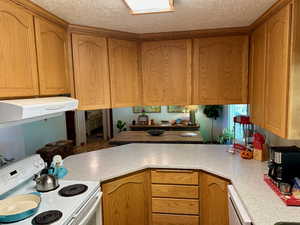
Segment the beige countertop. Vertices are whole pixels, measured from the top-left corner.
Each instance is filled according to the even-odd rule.
[[[65,179],[69,179],[83,181],[102,181],[110,179],[143,169],[150,168],[168,168],[191,169],[200,169],[227,178],[231,180],[255,225],[275,225],[273,224],[280,221],[293,222],[300,222],[300,207],[287,207],[263,181],[263,174],[267,172],[267,164],[252,160],[243,160],[237,155],[232,155],[226,152],[228,146],[218,145],[178,144],[129,144],[99,151],[85,153],[68,157],[64,162],[69,171]]]

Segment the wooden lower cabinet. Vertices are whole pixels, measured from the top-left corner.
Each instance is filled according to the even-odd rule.
[[[166,185],[156,184],[152,184],[152,197],[158,197],[162,196],[170,198],[196,199],[199,198],[199,187],[197,186],[176,185]]]
[[[189,170],[171,170],[159,169],[155,169],[151,171],[151,173],[152,183],[167,184],[175,184],[194,185],[198,185],[199,183],[198,177],[198,173],[197,171]]]
[[[149,188],[150,187],[149,180],[149,175],[148,171],[138,173],[106,183],[102,184],[103,198],[103,219],[104,225],[149,225],[149,201],[150,197]]]
[[[229,225],[228,212],[228,203],[227,190],[227,186],[229,182],[216,176],[206,173],[201,173],[201,189],[200,193],[201,199],[201,225]]]
[[[152,211],[152,225],[199,225],[201,212],[200,212],[199,183],[199,171],[194,170],[162,169],[153,169],[151,172]]]
[[[199,216],[181,215],[162,214],[152,214],[152,225],[199,225]]]
[[[108,182],[102,184],[103,198],[103,219],[104,225],[229,225],[228,215],[227,190],[228,181],[213,175],[207,173],[194,170],[174,170],[152,169],[130,175]],[[186,184],[187,181],[191,182],[191,176],[198,183]],[[173,182],[170,184],[166,183],[166,176],[171,182],[173,173]],[[177,180],[179,173],[181,179]]]
[[[186,199],[166,198],[152,198],[152,212],[163,213],[181,214],[198,215],[199,213],[199,199],[191,200],[193,199]]]

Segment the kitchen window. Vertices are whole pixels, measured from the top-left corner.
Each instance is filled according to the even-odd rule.
[[[228,127],[233,131],[234,124],[233,119],[235,116],[242,115],[248,115],[248,105],[246,104],[238,104],[234,105],[229,105],[228,108]],[[242,126],[237,125],[236,128],[236,138],[239,140],[243,140],[243,133]]]

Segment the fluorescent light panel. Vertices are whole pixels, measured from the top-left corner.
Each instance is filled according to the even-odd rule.
[[[124,0],[127,5],[131,10],[133,14],[141,14],[152,13],[167,12],[174,11],[173,4],[173,0]]]

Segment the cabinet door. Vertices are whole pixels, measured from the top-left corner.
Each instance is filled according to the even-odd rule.
[[[102,185],[103,197],[103,205],[104,225],[147,225],[149,222],[149,195],[150,197],[149,188],[149,175],[148,171],[144,172],[122,178],[116,180]]]
[[[190,104],[191,100],[191,40],[173,40],[171,41],[164,41],[146,42],[142,43],[142,62],[143,84],[143,105],[185,105]]]
[[[109,60],[110,70],[111,92],[111,99],[112,107],[124,107],[140,105],[141,103],[141,78],[138,72],[138,46],[137,42],[133,41],[118,40],[114,39],[109,39]]]
[[[228,183],[227,181],[212,175],[205,173],[201,173],[201,191],[200,196],[202,197],[201,204],[201,224],[210,225],[229,225],[228,209],[228,205],[227,188]]]
[[[64,94],[68,93],[69,89],[68,78],[68,69],[67,40],[67,31],[63,28],[59,26],[45,20],[35,17],[36,38],[37,48],[40,88],[40,95],[53,95]]]
[[[226,37],[206,38],[194,39],[194,53],[193,76],[193,97],[192,104],[240,104],[247,103],[248,70],[248,36],[236,36],[232,37]]]
[[[76,97],[79,101],[79,109],[84,110],[90,110],[101,109],[110,107],[110,89],[109,74],[108,61],[107,42],[105,38],[83,35],[72,34],[72,38],[73,46],[74,69],[74,73],[75,93]]]
[[[33,96],[39,94],[38,87],[38,80],[35,48],[34,31],[33,16],[28,13],[24,10],[13,4],[8,1],[0,1],[0,98],[26,96]]]
[[[264,110],[265,106],[264,102],[265,94],[265,86],[266,64],[266,59],[267,33],[266,26],[267,25],[263,24],[253,32],[251,42],[251,76],[250,99],[251,119],[253,123],[261,127],[264,127]]]
[[[287,128],[288,92],[289,65],[290,39],[290,25],[291,21],[290,8],[290,4],[282,9],[275,15],[268,20],[267,25],[267,38],[268,42],[267,53],[266,91],[265,100],[265,128],[277,135],[282,137],[286,137]]]

